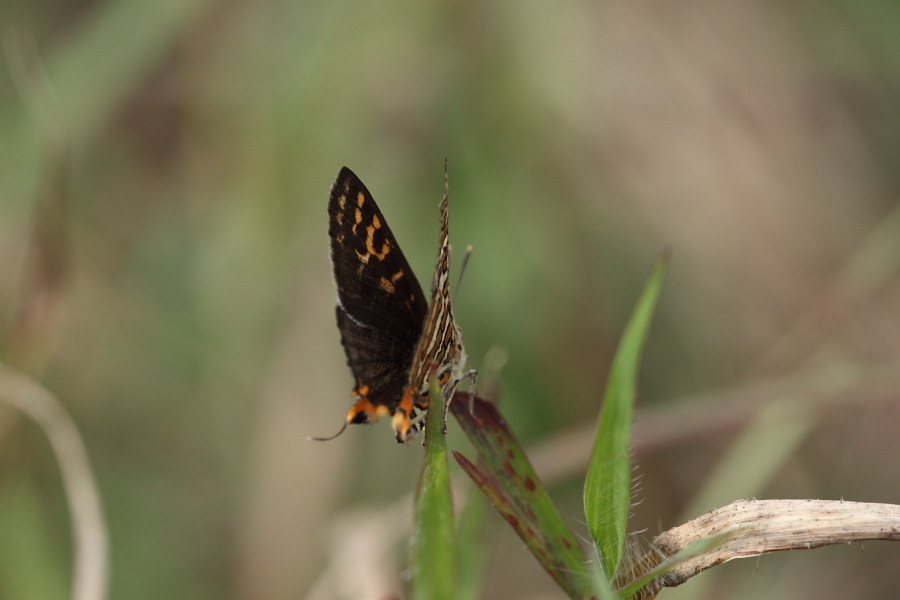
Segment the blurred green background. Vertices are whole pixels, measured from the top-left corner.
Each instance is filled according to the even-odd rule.
[[[894,2],[570,2],[206,2],[199,0],[42,1],[0,7],[0,302],[5,361],[33,376],[56,395],[79,426],[96,473],[111,538],[111,599],[192,599],[385,598],[401,593],[413,489],[422,455],[418,442],[398,447],[387,423],[355,428],[326,445],[305,438],[335,432],[351,402],[351,380],[335,328],[325,209],[329,187],[342,164],[351,167],[371,189],[421,282],[428,284],[436,250],[444,158],[449,159],[451,243],[475,250],[454,308],[483,391],[496,395],[574,528],[584,534],[578,494],[611,352],[645,276],[664,247],[675,256],[643,365],[635,450],[640,478],[632,528],[654,534],[742,496],[900,502],[900,211],[900,5]],[[0,409],[0,600],[65,599],[71,575],[71,526],[57,464],[41,430],[5,404]],[[900,555],[895,545],[872,543],[735,562],[691,580],[679,597],[885,598],[896,594]],[[490,514],[485,598],[561,598],[560,593],[499,519]]]

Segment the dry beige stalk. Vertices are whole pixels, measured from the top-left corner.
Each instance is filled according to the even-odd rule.
[[[732,536],[727,541],[713,550],[680,563],[656,581],[661,587],[676,587],[702,571],[733,559],[751,557],[773,552],[814,548],[828,545],[875,540],[900,541],[900,505],[822,500],[739,500],[660,534],[653,540],[652,547],[664,556],[672,556],[697,541],[724,534]]]

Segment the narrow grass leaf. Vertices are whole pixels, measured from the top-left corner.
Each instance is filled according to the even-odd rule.
[[[454,453],[455,458],[498,511],[513,527],[547,571],[572,598],[583,598],[591,596],[592,587],[585,556],[577,539],[565,524],[537,477],[520,444],[492,402],[476,397],[470,399],[467,393],[458,392],[451,404],[451,410],[482,459],[486,472],[477,468],[461,454]]]
[[[628,450],[640,357],[668,264],[668,256],[664,256],[657,264],[643,290],[626,328],[612,363],[584,490],[585,517],[593,540],[600,553],[605,573],[610,580],[614,577],[622,557],[630,499],[631,476]]]
[[[417,490],[415,508],[415,521],[411,560],[413,567],[413,597],[417,600],[456,600],[456,561],[457,555],[454,519],[444,426],[445,421],[443,408],[439,400],[433,403],[426,415],[425,439],[425,459]],[[436,382],[432,381],[430,398],[441,398]]]
[[[489,473],[479,469],[461,453],[454,451],[454,456],[463,470],[483,493],[487,499],[516,532],[548,573],[570,598],[577,599],[586,597],[583,591],[579,589],[558,555],[549,547],[545,538],[537,528],[534,522],[520,512],[516,504],[506,493],[501,483]]]
[[[734,537],[736,532],[729,533],[699,540],[691,544],[679,552],[661,562],[656,566],[642,573],[638,578],[622,587],[618,596],[623,600],[627,600],[635,597],[643,599],[655,597],[659,589],[659,584],[647,586],[652,582],[682,562],[710,551],[721,546]]]
[[[612,583],[608,580],[599,563],[593,560],[590,564],[592,580],[594,591],[592,598],[596,598],[599,600],[619,600],[619,596],[613,588]]]

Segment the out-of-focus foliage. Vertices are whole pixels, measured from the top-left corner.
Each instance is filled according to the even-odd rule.
[[[635,449],[642,479],[633,529],[674,526],[749,415],[769,402],[802,401],[813,428],[755,495],[899,502],[898,424],[900,174],[900,9],[892,2],[761,3],[485,2],[410,3],[137,1],[66,2],[5,3],[0,21],[0,330],[4,360],[36,377],[62,401],[79,426],[95,468],[110,528],[113,599],[332,598],[397,593],[421,449],[397,446],[386,424],[353,428],[326,445],[305,440],[336,431],[350,403],[350,378],[335,328],[325,212],[329,184],[345,163],[367,183],[422,282],[428,284],[436,250],[444,158],[449,159],[451,242],[476,248],[454,308],[483,390],[502,388],[503,411],[526,445],[542,440],[577,443],[592,426],[611,352],[650,264],[666,245],[674,258],[641,369]],[[0,411],[0,600],[64,597],[69,576],[71,532],[56,465],[41,433],[4,406]],[[719,568],[713,597],[868,598],[883,598],[896,591],[897,549],[866,545]],[[504,559],[487,565],[489,597],[522,597],[553,586],[515,539],[489,535]],[[583,472],[589,449],[552,453],[535,462],[538,471]],[[557,479],[562,514],[578,515],[578,492]]]

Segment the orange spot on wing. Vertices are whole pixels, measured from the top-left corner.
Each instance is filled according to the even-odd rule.
[[[374,233],[376,228],[374,225],[366,227],[367,231],[366,246],[369,253],[373,255],[380,260],[384,259],[390,251],[390,243],[385,239],[380,252],[374,247]]]
[[[379,287],[383,290],[389,293],[394,294],[395,290],[394,286],[391,281],[381,276],[379,283]]]

